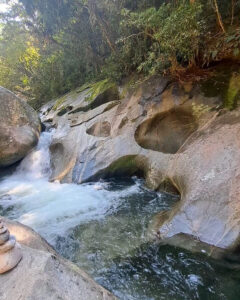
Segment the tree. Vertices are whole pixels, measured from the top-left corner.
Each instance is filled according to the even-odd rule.
[[[214,3],[217,17],[219,24],[221,28],[224,33],[226,32],[225,29],[222,19],[219,9],[218,5],[217,0],[214,0]]]
[[[20,0],[13,3],[9,12],[0,15],[0,84],[14,91],[24,95],[34,103],[35,107],[39,107],[42,103],[68,91],[86,82],[110,77],[118,80],[134,72],[138,72],[147,76],[157,73],[174,75],[181,70],[190,70],[190,68],[203,68],[213,61],[238,55],[240,44],[240,31],[237,17],[240,12],[240,0],[114,0]],[[216,18],[219,25],[216,29]]]

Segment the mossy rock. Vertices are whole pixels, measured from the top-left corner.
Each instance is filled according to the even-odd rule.
[[[236,108],[240,99],[240,67],[237,65],[227,65],[223,64],[216,67],[212,76],[208,79],[202,82],[201,88],[204,93],[205,97],[219,97],[222,102],[222,107],[232,110]]]
[[[85,84],[81,86],[81,87],[76,90],[76,93],[80,93],[88,89],[89,88],[91,88],[92,84],[90,83],[85,83]]]
[[[79,89],[78,91],[84,92],[86,93],[85,102],[82,106],[70,112],[71,113],[76,113],[81,111],[85,112],[89,110],[93,109],[104,104],[115,100],[119,100],[119,93],[117,85],[113,82],[108,79],[104,79],[106,80],[101,81],[91,84],[87,84],[80,88]]]
[[[74,90],[68,93],[57,99],[52,109],[55,111],[57,111],[59,109],[63,109],[65,105],[64,104],[65,102],[71,100],[72,102],[78,98],[79,97],[79,93],[77,89],[75,90]]]
[[[68,95],[65,95],[63,96],[57,100],[56,101],[53,107],[54,112],[55,111],[64,103],[67,98]]]
[[[240,74],[238,73],[233,73],[230,79],[228,89],[226,94],[225,103],[224,102],[225,107],[231,110],[232,109],[236,108],[240,98]]]
[[[87,83],[71,92],[66,94],[58,99],[56,101],[53,107],[53,111],[58,111],[57,116],[61,116],[68,112],[70,113],[74,113],[82,111],[85,112],[91,109],[93,109],[101,105],[114,100],[119,100],[119,94],[117,84],[108,79],[107,79],[94,83]],[[70,104],[79,99],[79,105],[76,105],[75,108]]]
[[[90,102],[94,101],[97,97],[107,92],[107,91],[113,95],[111,96],[116,96],[117,98],[117,99],[111,99],[114,100],[118,100],[118,94],[117,84],[108,79],[106,79],[92,84],[89,86],[88,84],[89,90],[87,96],[85,100],[86,101]]]

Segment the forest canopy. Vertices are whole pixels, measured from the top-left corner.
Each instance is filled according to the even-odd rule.
[[[139,73],[145,76],[156,74],[164,74],[178,78],[189,71],[206,69],[212,63],[226,59],[239,59],[240,33],[239,20],[240,14],[240,1],[234,0],[114,0],[24,0],[15,1],[6,1],[9,6],[8,10],[0,13],[0,85],[20,94],[31,102],[35,108],[40,107],[43,103],[87,82],[109,78],[119,81],[134,73]]]

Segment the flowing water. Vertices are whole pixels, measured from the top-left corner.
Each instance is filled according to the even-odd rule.
[[[70,184],[48,183],[50,172],[49,146],[51,142],[52,132],[46,132],[41,135],[38,147],[23,160],[15,172],[0,179],[0,214],[19,221],[33,228],[48,240],[59,253],[76,263],[97,281],[111,291],[121,299],[131,300],[155,300],[159,299],[170,300],[195,299],[208,300],[240,300],[240,277],[238,272],[228,270],[202,255],[195,255],[177,248],[166,246],[161,246],[149,240],[149,228],[154,217],[159,211],[169,209],[174,205],[176,198],[160,193],[153,192],[145,188],[142,180],[133,178],[104,181],[80,185]]]

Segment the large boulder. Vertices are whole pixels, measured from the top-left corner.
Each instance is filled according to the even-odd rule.
[[[165,174],[168,162],[192,133],[196,131],[201,121],[194,116],[192,108],[193,102],[197,105],[206,104],[210,107],[215,105],[217,98],[206,98],[194,87],[181,87],[165,78],[159,77],[153,77],[128,92],[121,101],[113,99],[86,112],[82,111],[70,111],[59,117],[58,110],[43,108],[43,121],[47,121],[56,127],[51,147],[52,173],[51,180],[80,183],[90,180],[119,174],[132,175],[138,173],[144,173],[150,186],[157,189],[162,174]],[[85,96],[85,91],[78,94],[79,104]],[[68,100],[68,105],[73,107],[78,100]],[[156,168],[151,164],[157,164]]]
[[[7,89],[0,87],[0,132],[0,167],[5,167],[11,165],[25,157],[28,152],[37,144],[40,132],[40,121],[37,113],[24,101],[19,98]]]
[[[240,196],[240,111],[235,111],[226,113],[213,119],[202,128],[195,132],[188,141],[170,163],[166,176],[177,187],[181,194],[181,199],[177,206],[171,211],[164,214],[160,214],[156,219],[159,232],[160,238],[164,240],[169,239],[180,234],[186,234],[194,237],[203,242],[223,249],[234,250],[238,249],[240,237],[240,216],[239,212]],[[180,247],[185,240],[178,237]]]
[[[191,249],[195,248],[213,255],[213,248],[222,255],[226,251],[238,249],[239,245],[240,220],[239,213],[240,187],[239,183],[240,165],[240,111],[236,110],[232,112],[219,109],[223,103],[221,96],[206,96],[199,85],[186,84],[182,86],[159,77],[154,77],[142,83],[134,90],[129,92],[124,99],[103,104],[85,113],[81,111],[60,117],[51,110],[45,117],[51,114],[53,123],[56,128],[51,147],[51,155],[53,170],[51,180],[79,183],[117,175],[130,175],[139,174],[145,177],[148,187],[158,190],[163,190],[179,194],[181,200],[170,212],[162,213],[155,218],[149,228],[152,236],[159,238],[163,242],[169,243]],[[194,238],[194,242],[186,242],[189,238]]]

